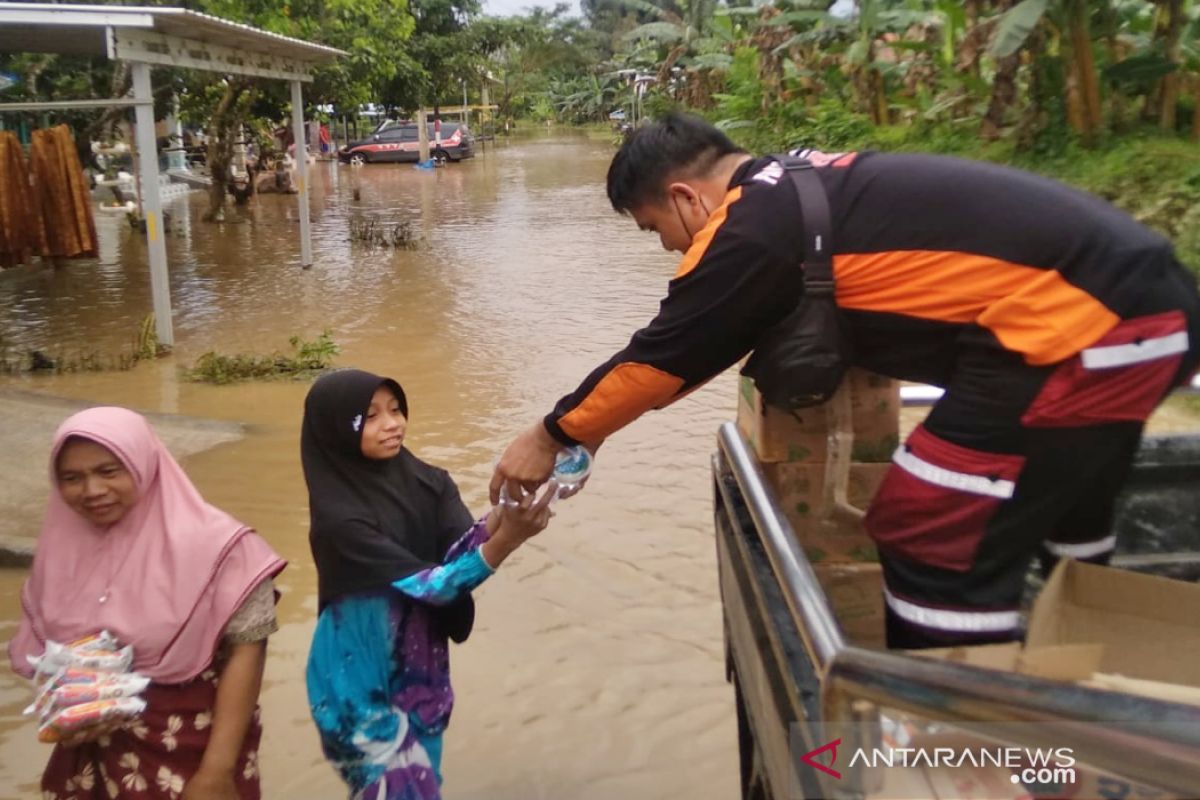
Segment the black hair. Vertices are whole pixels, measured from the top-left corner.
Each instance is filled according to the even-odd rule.
[[[607,174],[607,193],[614,210],[623,214],[662,197],[669,177],[683,179],[707,174],[720,159],[727,155],[747,152],[733,143],[723,132],[699,117],[672,111],[663,118],[630,133],[613,159]]]

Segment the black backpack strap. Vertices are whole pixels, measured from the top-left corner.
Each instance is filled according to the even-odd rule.
[[[772,157],[785,169],[797,193],[801,209],[804,240],[804,288],[807,295],[833,295],[835,287],[832,262],[833,243],[831,232],[831,215],[827,196],[823,185],[810,160],[788,154],[779,154]]]

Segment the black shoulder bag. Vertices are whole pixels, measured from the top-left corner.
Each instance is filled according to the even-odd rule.
[[[792,410],[826,402],[834,394],[850,365],[852,356],[850,340],[835,302],[832,256],[831,215],[825,190],[810,161],[798,157],[782,154],[773,156],[784,168],[797,193],[801,208],[804,240],[803,269],[803,293],[796,308],[781,321],[761,334],[741,373],[752,378],[767,404]]]

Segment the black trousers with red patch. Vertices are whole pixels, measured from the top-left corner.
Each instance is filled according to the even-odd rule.
[[[1137,308],[1099,341],[1067,361],[1045,367],[1032,367],[982,328],[971,328],[963,337],[955,372],[943,397],[898,451],[867,515],[866,528],[879,547],[884,574],[889,648],[914,648],[1006,641],[1021,637],[1019,607],[1026,574],[1036,557],[1046,570],[1064,556],[1106,563],[1116,542],[1111,532],[1115,499],[1127,477],[1148,415],[1174,387],[1188,380],[1200,361],[1200,298],[1194,281],[1180,267],[1147,289]]]

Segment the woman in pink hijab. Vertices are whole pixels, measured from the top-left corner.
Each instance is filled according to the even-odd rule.
[[[143,695],[147,709],[133,722],[88,741],[56,745],[41,781],[45,798],[59,800],[141,799],[238,800],[261,797],[256,755],[261,733],[257,707],[268,637],[277,628],[272,579],[286,564],[252,529],[205,502],[143,416],[122,408],[86,409],[65,421],[56,434],[50,461],[52,490],[30,577],[22,591],[23,620],[8,649],[14,671],[29,677],[34,673],[29,658],[42,654],[46,641],[69,642],[106,629],[134,650],[133,669],[153,681]]]

